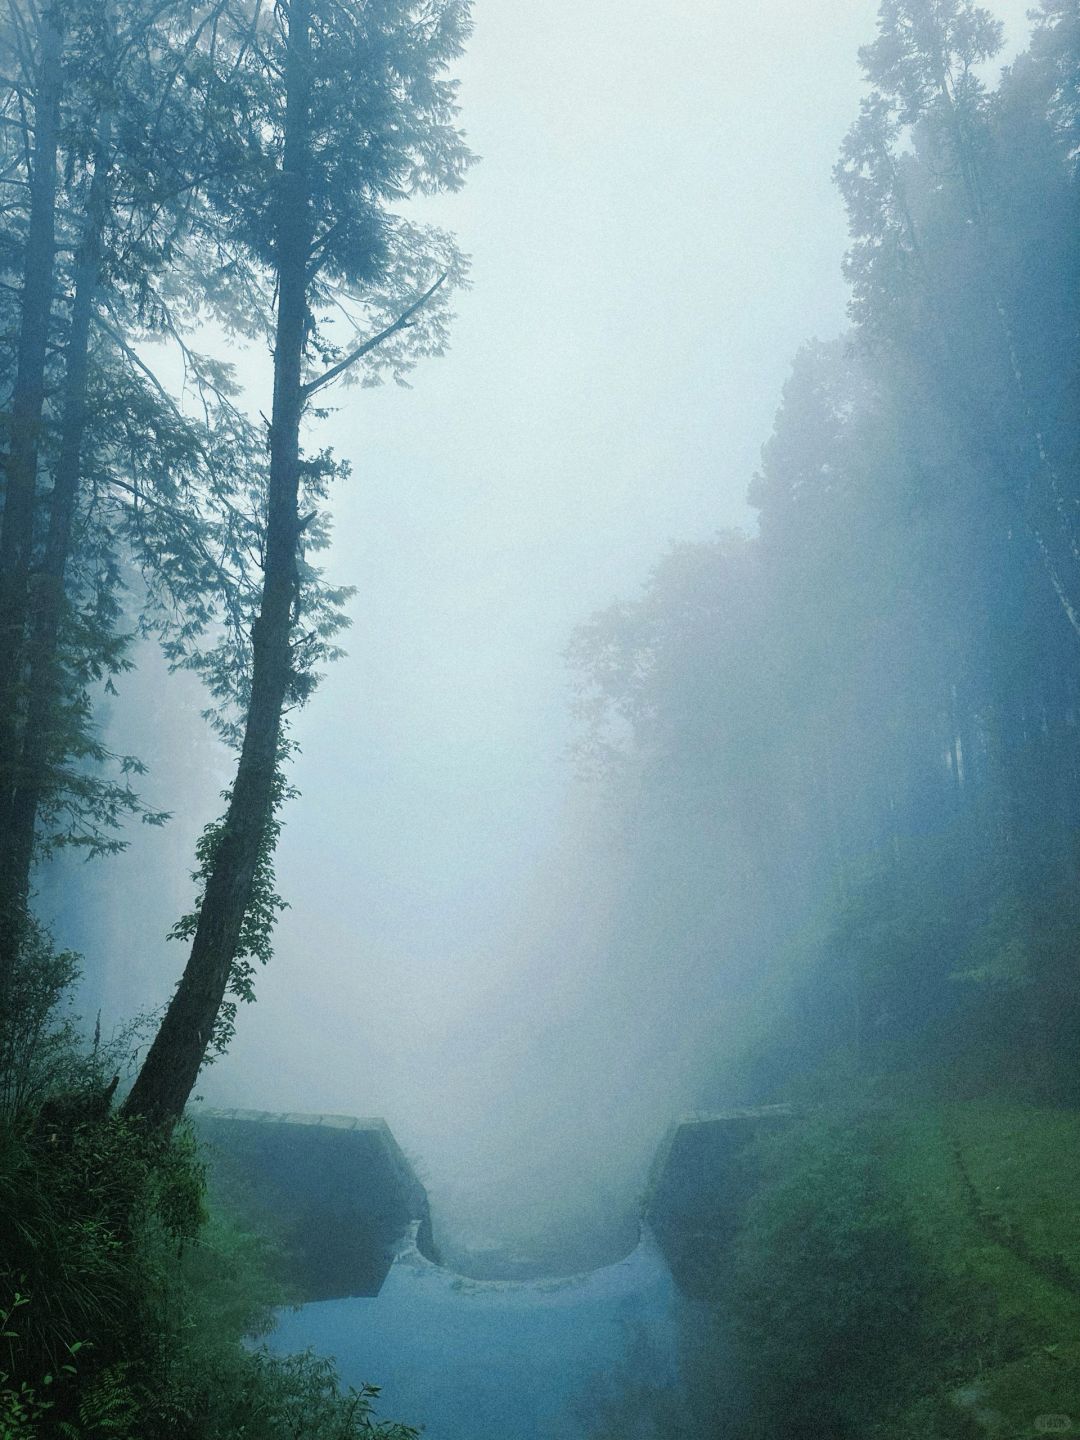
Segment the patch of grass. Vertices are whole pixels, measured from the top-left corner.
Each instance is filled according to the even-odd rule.
[[[1080,1437],[1080,1112],[972,1102],[856,1113],[830,1111],[757,1143],[752,1161],[760,1177],[738,1226],[729,1309],[737,1379],[746,1386],[745,1412],[737,1426],[742,1440],[970,1440],[987,1436],[1010,1440],[1047,1433],[1040,1425],[1069,1423]]]
[[[860,1434],[880,1410],[907,1393],[921,1349],[923,1271],[906,1235],[898,1199],[886,1182],[886,1155],[892,1143],[891,1126],[879,1116],[844,1115],[814,1119],[758,1141],[754,1161],[762,1180],[749,1202],[736,1238],[731,1300],[738,1372],[747,1385],[748,1405],[742,1433],[749,1437],[810,1437]]]
[[[926,1332],[935,1342],[937,1361],[927,1368],[923,1396],[881,1431],[884,1435],[922,1440],[929,1436],[1037,1436],[1040,1417],[1068,1415],[1080,1436],[1080,1264],[1077,1185],[1080,1180],[1080,1113],[973,1102],[917,1110],[897,1118],[898,1141],[889,1166],[888,1185],[903,1205],[904,1228],[927,1280],[923,1288]]]

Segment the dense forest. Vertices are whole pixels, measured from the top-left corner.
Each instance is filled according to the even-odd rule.
[[[725,998],[695,1017],[701,1107],[791,1105],[809,1118],[747,1154],[743,1205],[714,1296],[682,1314],[683,1385],[676,1394],[636,1372],[613,1388],[601,1437],[965,1437],[1040,1433],[1035,1418],[1080,1417],[1080,1239],[1075,1226],[1080,1082],[1080,19],[1076,0],[1040,0],[1028,48],[998,76],[1001,25],[973,0],[881,0],[877,35],[860,54],[868,89],[834,171],[849,219],[850,329],[799,351],[750,492],[755,529],[673,547],[640,595],[582,623],[571,640],[582,769],[609,809],[620,884],[610,956],[660,1009],[675,990]],[[227,1049],[270,953],[279,910],[273,852],[291,802],[292,721],[338,653],[350,591],[323,574],[331,487],[350,467],[317,438],[334,385],[399,380],[446,348],[453,296],[469,269],[452,235],[406,218],[408,199],[458,189],[471,165],[449,72],[471,32],[468,0],[6,0],[0,11],[0,356],[4,400],[0,591],[0,1434],[6,1437],[408,1436],[313,1355],[278,1359],[254,1343],[289,1297],[276,1248],[214,1198],[184,1111],[204,1064]],[[193,857],[199,894],[172,932],[187,954],[169,1005],[111,1040],[69,1015],[80,959],[43,922],[35,894],[44,863],[72,849],[101,863],[169,816],[142,799],[142,761],[107,744],[101,714],[148,642],[204,682],[207,722],[231,750],[232,780]],[[266,354],[265,389],[222,355]],[[123,737],[122,698],[106,733]]]
[[[860,53],[870,89],[834,170],[849,216],[850,331],[799,352],[750,492],[757,531],[673,548],[639,600],[608,608],[579,629],[571,649],[583,728],[581,762],[618,799],[629,857],[618,945],[642,967],[661,953],[682,985],[721,969],[729,1004],[709,1016],[716,1040],[709,1103],[791,1102],[812,1107],[820,1132],[762,1149],[763,1186],[749,1203],[727,1286],[748,1389],[738,1403],[708,1373],[723,1345],[699,1342],[697,1404],[653,1433],[765,1436],[1034,1434],[1033,1419],[1077,1411],[1076,1318],[1080,1257],[1071,1205],[1080,1047],[1080,831],[1076,671],[1080,602],[1080,13],[1070,0],[1046,0],[1028,48],[992,88],[984,81],[1001,29],[981,7],[885,0],[877,39]],[[944,1397],[981,1373],[964,1409]]]
[[[203,1062],[226,1045],[281,905],[273,883],[273,849],[288,788],[289,720],[334,654],[344,592],[323,579],[316,558],[326,538],[326,487],[347,468],[330,451],[300,445],[302,416],[318,417],[322,393],[337,380],[398,378],[445,343],[449,295],[465,271],[451,236],[407,221],[394,207],[414,193],[457,187],[471,159],[455,124],[454,83],[445,76],[470,27],[466,4],[242,4],[13,3],[3,7],[2,258],[5,474],[0,546],[0,1001],[3,1110],[4,1434],[239,1434],[370,1434],[370,1396],[341,1396],[328,1366],[271,1363],[236,1348],[241,1334],[264,1323],[267,1296],[239,1232],[185,1251],[204,1221],[200,1164],[188,1138],[171,1138]],[[78,961],[55,944],[34,913],[33,862],[65,846],[104,856],[125,845],[124,821],[165,822],[138,795],[139,758],[109,752],[95,714],[141,635],[157,635],[171,664],[205,678],[210,719],[237,754],[222,818],[210,818],[197,851],[198,903],[175,928],[189,959],[118,1114],[109,1105],[126,1059],[57,1019]],[[268,395],[246,395],[221,349],[240,340],[263,342],[273,361]],[[206,1314],[206,1280],[237,1277]]]
[[[745,1059],[747,1094],[770,1096],[842,1055],[864,1075],[935,1074],[959,1088],[1009,1085],[1033,1099],[1075,1103],[1077,808],[1075,655],[1080,638],[1080,498],[1075,477],[1080,436],[1077,17],[1072,4],[1044,6],[1029,49],[989,92],[978,76],[999,45],[1000,26],[973,6],[884,4],[878,39],[861,56],[871,88],[834,171],[848,208],[852,329],[835,342],[806,344],[797,357],[750,493],[758,532],[677,547],[657,569],[643,599],[602,612],[578,631],[570,655],[579,677],[583,759],[628,792],[640,874],[671,878],[687,943],[731,970],[773,1029]]]

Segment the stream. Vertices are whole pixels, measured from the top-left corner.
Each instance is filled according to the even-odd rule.
[[[411,1238],[399,1252],[378,1295],[315,1302],[282,1313],[268,1346],[281,1354],[311,1349],[336,1359],[343,1383],[357,1387],[368,1381],[381,1386],[377,1415],[424,1427],[427,1440],[586,1440],[604,1397],[621,1378],[647,1377],[651,1386],[675,1385],[675,1285],[659,1249],[646,1231],[634,1251],[620,1261],[581,1275],[524,1281],[471,1280],[424,1259]]]

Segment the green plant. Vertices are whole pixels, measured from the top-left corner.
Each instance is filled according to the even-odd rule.
[[[0,1116],[23,1112],[41,1100],[47,1091],[71,1082],[80,1066],[74,1023],[65,1009],[65,999],[78,975],[78,958],[73,952],[57,950],[47,930],[28,916],[22,923],[22,941],[10,976],[7,1002],[0,1013]]]
[[[142,1418],[139,1400],[130,1383],[130,1364],[118,1362],[101,1370],[80,1393],[75,1420],[59,1420],[56,1427],[57,1434],[65,1440],[138,1440],[140,1423]]]
[[[73,1361],[83,1347],[78,1341],[68,1347],[69,1359],[60,1365],[55,1373],[48,1369],[33,1381],[25,1376],[16,1378],[0,1368],[0,1440],[16,1440],[37,1435],[41,1425],[55,1404],[54,1388],[71,1380],[77,1373]],[[10,1355],[20,1340],[17,1313],[30,1304],[29,1296],[16,1291],[0,1317],[0,1337],[7,1345]]]
[[[893,1141],[885,1121],[850,1114],[812,1121],[760,1140],[752,1160],[761,1176],[736,1237],[731,1303],[737,1367],[748,1388],[747,1436],[806,1437],[853,1435],[903,1391],[910,1365],[920,1350],[919,1305],[923,1277],[904,1230],[900,1208],[884,1182],[883,1153]]]

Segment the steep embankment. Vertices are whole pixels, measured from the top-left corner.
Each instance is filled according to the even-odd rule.
[[[858,1115],[821,1116],[758,1141],[753,1158],[758,1180],[741,1214],[731,1251],[729,1296],[719,1307],[717,1325],[731,1328],[747,1389],[746,1437],[877,1436],[885,1440],[959,1440],[963,1437],[1080,1434],[1080,1111],[968,1102]]]

